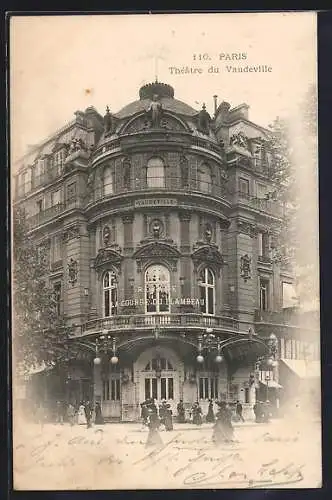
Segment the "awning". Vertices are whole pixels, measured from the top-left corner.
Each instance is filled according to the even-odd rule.
[[[311,378],[320,378],[320,361],[307,360],[309,361],[301,360],[285,359],[281,359],[285,366],[289,369],[299,377],[304,379]]]
[[[265,380],[260,380],[260,383],[265,386],[268,386],[268,388],[273,388],[280,389],[284,387],[275,381],[273,380],[272,380],[268,382]]]

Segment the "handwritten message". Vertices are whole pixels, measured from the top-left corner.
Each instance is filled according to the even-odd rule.
[[[15,487],[19,489],[97,489],[202,488],[241,488],[316,487],[320,480],[319,445],[316,450],[312,447],[313,439],[308,445],[304,434],[299,430],[287,432],[282,428],[278,429],[254,427],[253,431],[243,428],[238,431],[234,442],[216,445],[212,440],[212,428],[181,430],[181,427],[170,432],[160,432],[161,442],[160,446],[147,446],[148,431],[134,426],[105,425],[99,428],[86,429],[78,426],[74,428],[46,425],[42,432],[29,433],[24,439],[16,437],[14,444],[14,475]],[[319,428],[310,430],[318,435]],[[317,483],[308,485],[308,479]]]

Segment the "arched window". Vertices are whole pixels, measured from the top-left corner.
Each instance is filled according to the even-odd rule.
[[[146,313],[163,313],[170,312],[170,275],[168,269],[161,265],[153,265],[146,270],[145,277],[145,286],[146,308]]]
[[[115,273],[110,271],[106,271],[103,277],[103,307],[104,317],[112,316],[117,314],[117,281]]]
[[[113,193],[114,189],[114,173],[112,168],[108,166],[104,168],[104,175],[103,179],[104,183],[104,195],[108,195]]]
[[[205,268],[201,270],[199,277],[200,299],[200,309],[203,314],[214,315],[215,313],[215,278],[214,274],[211,269]]]
[[[203,164],[199,167],[198,172],[198,187],[200,191],[207,192],[211,192],[212,186],[212,181],[211,170],[209,166],[205,164]]]
[[[165,186],[165,171],[164,164],[161,158],[154,157],[149,160],[147,166],[146,180],[147,186],[152,188],[163,187]]]

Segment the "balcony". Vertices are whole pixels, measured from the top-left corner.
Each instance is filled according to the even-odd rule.
[[[27,222],[30,229],[36,228],[38,226],[50,221],[52,219],[59,216],[68,211],[79,208],[83,208],[84,204],[84,198],[77,197],[62,203],[57,204],[39,212],[38,213],[27,218]]]
[[[125,183],[109,183],[102,188],[95,191],[92,196],[92,202],[95,202],[106,199],[110,197],[125,193],[142,193],[146,194],[146,192],[152,193],[165,191],[166,192],[177,192],[185,194],[194,193],[196,192],[210,196],[222,198],[229,200],[230,196],[225,185],[219,185],[211,181],[212,182],[198,180],[194,178],[185,179],[180,177],[150,177],[147,179],[130,179]]]
[[[255,322],[264,324],[287,325],[291,324],[294,325],[296,324],[296,314],[298,310],[295,306],[290,308],[285,308],[280,311],[273,311],[255,310]]]
[[[105,329],[112,331],[126,331],[130,330],[134,331],[159,328],[172,330],[170,329],[188,328],[201,330],[205,328],[212,328],[238,331],[238,321],[232,318],[221,316],[204,316],[200,314],[192,313],[187,314],[177,314],[143,315],[120,315],[107,318],[102,318],[89,321],[82,325],[81,330],[82,335],[99,332]]]
[[[235,202],[238,203],[245,204],[249,207],[262,213],[274,216],[279,218],[283,217],[284,211],[283,204],[278,201],[262,198],[253,197],[248,194],[241,192],[237,192],[235,195]]]

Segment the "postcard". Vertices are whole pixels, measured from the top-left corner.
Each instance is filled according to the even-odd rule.
[[[12,299],[13,489],[18,490],[211,489],[322,488],[319,291],[316,12],[260,13],[85,15],[12,15],[10,22],[10,83],[12,254]]]

